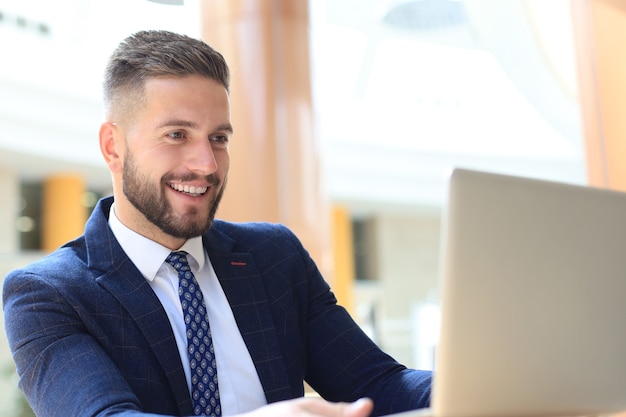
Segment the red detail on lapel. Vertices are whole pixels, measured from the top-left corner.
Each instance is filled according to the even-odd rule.
[[[231,260],[231,265],[234,266],[247,266],[247,263],[246,262],[232,261]]]

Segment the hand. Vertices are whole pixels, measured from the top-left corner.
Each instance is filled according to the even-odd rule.
[[[371,413],[373,409],[373,403],[370,399],[364,398],[351,403],[332,403],[319,398],[298,398],[298,399],[283,401],[270,404],[248,413],[242,415],[239,417],[368,417]]]

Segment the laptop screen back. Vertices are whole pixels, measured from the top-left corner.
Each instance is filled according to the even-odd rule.
[[[535,416],[595,414],[626,410],[626,209],[626,194],[579,186],[464,170],[455,170],[451,177],[449,196],[444,220],[442,280],[442,329],[437,355],[432,404],[434,415],[446,417]]]

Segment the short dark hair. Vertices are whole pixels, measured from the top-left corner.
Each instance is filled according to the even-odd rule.
[[[138,32],[128,37],[120,43],[110,58],[106,70],[104,80],[104,100],[107,118],[124,117],[117,112],[131,113],[142,100],[146,80],[159,77],[194,75],[199,75],[215,80],[229,90],[230,75],[228,66],[224,58],[219,52],[203,41],[184,35],[162,30],[149,30]]]

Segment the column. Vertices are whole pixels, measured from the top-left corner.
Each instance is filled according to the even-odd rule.
[[[223,53],[231,69],[231,105],[234,134],[230,147],[231,165],[227,189],[217,217],[233,221],[267,221],[285,223],[298,235],[326,277],[330,280],[331,263],[329,221],[330,214],[320,186],[319,155],[314,133],[310,75],[308,1],[304,0],[213,0],[202,3],[203,39]]]
[[[71,174],[60,174],[51,176],[44,180],[42,202],[42,251],[51,252],[68,241],[77,237],[82,234],[86,220],[87,213],[82,201],[85,190],[84,180],[79,175]]]
[[[618,0],[572,0],[572,6],[580,89],[580,97],[586,145],[588,178],[591,185],[626,191],[626,118],[624,114],[626,107],[626,55],[622,51],[626,41],[626,3]]]
[[[335,206],[332,210],[332,243],[334,264],[333,275],[333,289],[339,303],[347,309],[350,313],[354,313],[353,296],[353,289],[355,278],[354,251],[352,222],[348,210],[340,206]]]

